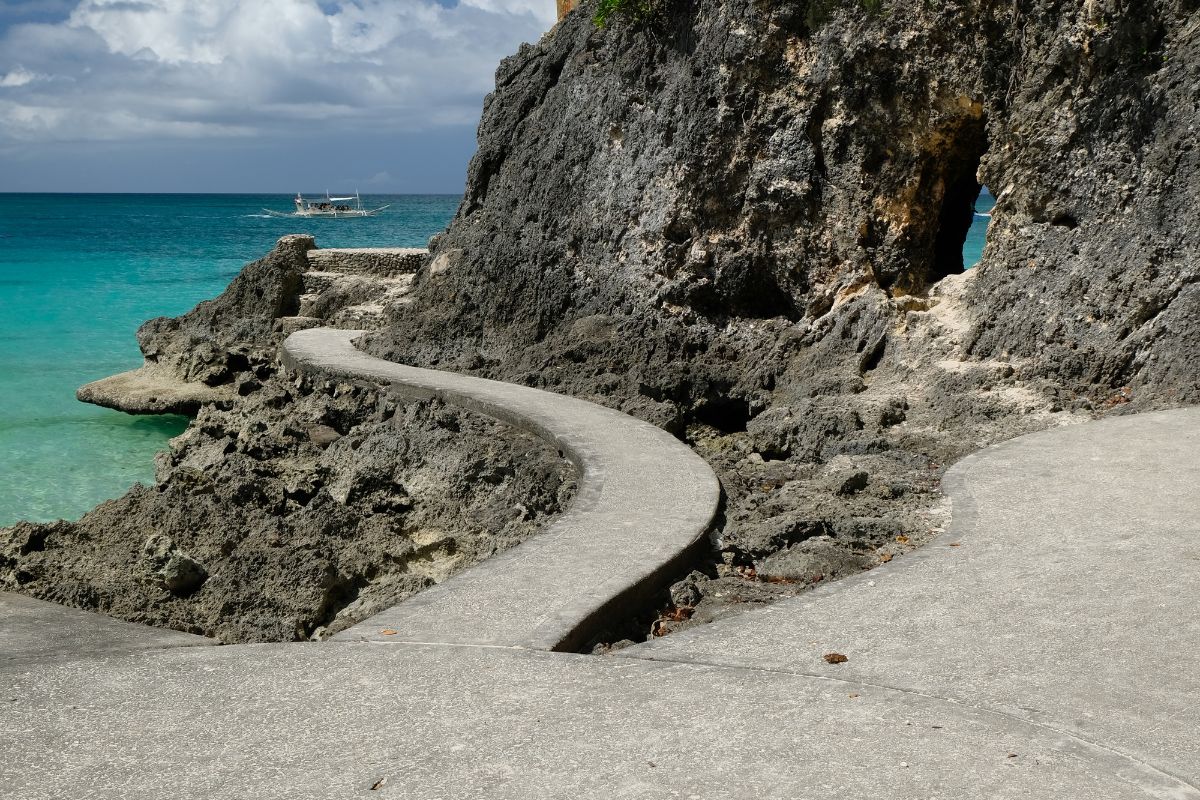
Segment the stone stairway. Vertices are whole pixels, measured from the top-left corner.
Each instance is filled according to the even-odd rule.
[[[352,329],[373,329],[381,327],[389,309],[405,303],[412,287],[414,275],[428,259],[428,250],[413,248],[327,248],[310,250],[307,255],[310,269],[303,274],[303,290],[297,315],[280,318],[277,323],[279,329],[286,335],[302,330],[321,326]]]

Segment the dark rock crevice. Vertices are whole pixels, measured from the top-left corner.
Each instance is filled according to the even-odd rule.
[[[985,128],[986,123],[983,119],[967,126],[958,135],[949,152],[943,156],[943,168],[941,206],[933,249],[933,262],[925,283],[932,284],[947,276],[959,274],[964,270],[963,247],[969,230],[974,220],[975,204],[983,188],[976,175],[987,148]]]

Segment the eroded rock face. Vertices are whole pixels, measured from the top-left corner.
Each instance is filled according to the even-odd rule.
[[[189,313],[176,318],[159,317],[145,322],[136,333],[145,361],[141,368],[86,384],[77,391],[78,400],[136,414],[195,414],[206,404],[228,408],[248,384],[274,375],[275,352],[284,335],[276,320],[298,313],[304,275],[309,269],[307,253],[316,246],[312,236],[293,235],[282,237],[269,254],[246,266],[219,298],[201,303]]]
[[[587,2],[546,37],[502,63],[485,110],[463,204],[448,231],[432,243],[432,263],[418,274],[410,300],[369,343],[374,354],[567,391],[617,407],[687,437],[719,469],[730,503],[708,572],[723,582],[768,556],[761,544],[787,549],[811,536],[830,535],[848,552],[886,558],[935,532],[946,517],[936,502],[937,477],[948,462],[991,441],[1110,410],[1200,401],[1200,231],[1190,218],[1200,182],[1195,136],[1200,68],[1200,25],[1194,0],[892,3],[874,15],[855,2],[698,1],[670,3],[663,22],[648,27],[619,22],[597,31]],[[999,195],[983,263],[963,275],[961,247],[981,183]]]
[[[796,384],[825,393],[853,387],[854,375],[784,375],[814,362],[812,350],[831,334],[850,339],[860,367],[878,367],[906,310],[920,309],[931,284],[962,271],[961,246],[980,181],[1000,195],[989,249],[964,308],[968,356],[1010,354],[1096,398],[1121,386],[1173,382],[1197,398],[1191,370],[1149,364],[1152,348],[1173,364],[1194,358],[1190,332],[1177,329],[1197,295],[1190,199],[1196,196],[1195,124],[1198,38],[1190,0],[1140,3],[990,2],[886,5],[886,13],[871,15],[849,2],[814,28],[811,3],[701,2],[676,4],[664,31],[621,24],[597,31],[585,5],[541,41],[502,63],[487,104],[463,205],[419,280],[418,309],[401,309],[391,330],[374,338],[375,351],[424,363],[495,363],[497,372],[556,384],[599,388],[618,374],[620,394],[660,399],[698,411],[709,395],[736,395],[759,407]]]
[[[377,355],[573,393],[647,419],[690,441],[719,473],[728,499],[708,560],[664,594],[665,616],[611,633],[610,642],[707,620],[897,557],[939,531],[948,517],[937,490],[943,467],[968,451],[1020,433],[1108,412],[1200,401],[1200,230],[1190,220],[1200,185],[1195,133],[1200,72],[1200,24],[1196,0],[953,0],[883,4],[883,14],[868,14],[856,0],[679,0],[649,29],[619,21],[598,31],[587,1],[542,40],[502,63],[485,110],[461,210],[414,279],[396,279],[379,301],[367,300],[373,284],[352,276],[301,302],[294,281],[309,243],[285,242],[219,299],[176,321],[152,321],[139,335],[148,359],[199,385],[235,388],[228,405],[209,402],[162,466],[158,487],[137,489],[73,525],[18,526],[3,533],[4,585],[125,616],[243,639],[306,637],[417,589],[459,552],[484,553],[499,538],[517,540],[562,502],[553,456],[506,439],[486,424],[433,406],[399,412],[373,387],[294,387],[276,373],[273,349],[284,332],[333,320],[387,319],[366,344]],[[198,587],[171,592],[161,571],[138,552],[152,527],[208,574]],[[987,249],[978,268],[962,273],[961,246],[981,182],[999,195]],[[110,527],[119,533],[111,561],[90,554]],[[532,518],[519,525],[499,509],[523,508]],[[443,532],[461,524],[466,532],[446,546]]]
[[[298,313],[304,271],[308,270],[307,252],[317,246],[310,235],[283,236],[268,255],[246,266],[219,298],[201,303],[193,310],[178,318],[161,317],[145,322],[137,332],[138,343],[147,362],[168,369],[182,380],[211,386],[228,385],[238,374],[259,366],[274,364],[276,346],[283,338],[276,329],[276,319]]]
[[[283,641],[324,636],[344,629],[459,570],[529,537],[571,498],[574,474],[554,449],[485,418],[433,402],[402,404],[378,387],[339,383],[288,383],[276,379],[228,411],[208,406],[159,459],[156,487],[137,486],[123,497],[101,505],[76,523],[21,524],[0,532],[0,588],[111,614],[124,619],[214,636],[226,642]]]

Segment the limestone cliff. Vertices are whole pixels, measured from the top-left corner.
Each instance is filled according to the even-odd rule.
[[[597,30],[586,2],[539,42],[502,63],[485,108],[462,207],[415,283],[414,296],[369,344],[377,355],[540,385],[592,397],[662,425],[691,440],[720,469],[730,502],[708,577],[778,572],[796,579],[837,573],[840,561],[817,556],[831,547],[868,563],[935,530],[940,518],[930,489],[945,462],[990,441],[1100,412],[1200,401],[1200,230],[1192,221],[1200,180],[1195,128],[1200,115],[1200,17],[1194,0],[1061,2],[1056,0],[983,0],[866,4],[854,1],[665,0],[649,23],[620,18]],[[964,275],[961,248],[981,183],[999,195],[983,263]],[[740,583],[721,591],[754,600],[767,588]],[[681,584],[678,596],[694,603],[695,591]]]
[[[487,102],[462,207],[419,281],[418,300],[395,317],[393,333],[376,336],[376,351],[421,362],[485,366],[507,375],[536,370],[542,381],[595,388],[619,374],[620,395],[665,400],[687,418],[712,399],[734,396],[757,408],[810,382],[800,372],[839,321],[858,314],[851,336],[878,353],[870,366],[883,368],[892,334],[947,276],[962,275],[961,244],[981,182],[999,195],[988,252],[966,291],[964,357],[1019,359],[1026,379],[1047,378],[1094,402],[1128,385],[1134,398],[1174,388],[1180,400],[1198,400],[1195,332],[1187,323],[1200,298],[1193,262],[1200,234],[1192,223],[1199,157],[1194,144],[1200,74],[1200,23],[1191,0],[1052,2],[1047,0],[885,3],[877,14],[845,2],[678,1],[661,28],[620,22],[597,30],[585,5],[544,38],[503,63]],[[819,379],[853,389],[861,377],[853,371]]]

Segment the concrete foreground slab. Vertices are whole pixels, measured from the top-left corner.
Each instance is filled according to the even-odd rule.
[[[745,617],[655,641],[624,652],[632,656],[804,672],[907,689],[1019,717],[1097,741],[1173,771],[1192,783],[1200,783],[1200,408],[1123,417],[1019,438],[968,457],[953,467],[942,484],[954,503],[950,531],[911,556]],[[833,650],[847,655],[847,663],[828,666],[820,656]]]
[[[24,667],[45,664],[78,657],[106,657],[147,650],[157,650],[176,647],[212,646],[218,644],[215,640],[175,631],[128,623],[100,614],[80,610],[8,592],[0,592],[0,675]]]
[[[4,676],[9,701],[0,713],[6,743],[0,778],[8,797],[36,800],[55,798],[325,798],[387,795],[408,798],[780,798],[1133,798],[1189,796],[1168,776],[1100,748],[1089,748],[1047,729],[919,695],[782,673],[491,648],[336,643],[198,648],[63,664]]]

